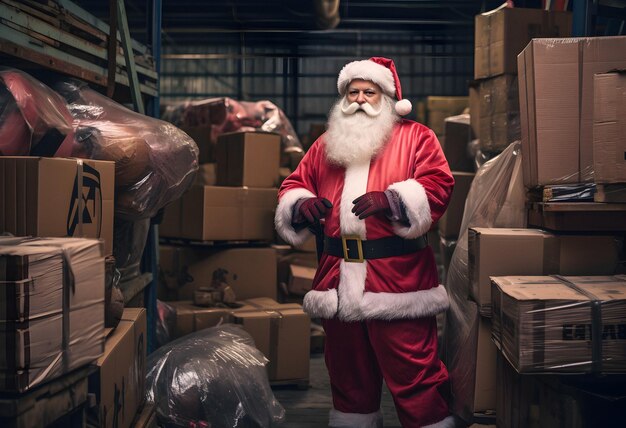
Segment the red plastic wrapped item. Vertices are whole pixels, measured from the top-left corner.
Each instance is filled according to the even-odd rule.
[[[134,112],[93,90],[80,81],[64,81],[55,85],[55,89],[67,100],[70,113],[74,119],[73,125],[81,135],[75,139],[79,142],[74,148],[72,156],[94,159],[116,161],[116,192],[115,215],[130,222],[155,216],[161,208],[181,196],[190,186],[198,169],[198,148],[194,141],[185,133],[169,123]]]
[[[197,101],[189,101],[179,105],[168,106],[163,114],[162,119],[181,127],[210,127],[211,142],[215,144],[219,135],[229,132],[243,131],[259,131],[274,132],[281,135],[281,150],[283,154],[283,160],[280,164],[287,165],[289,153],[303,151],[302,145],[289,120],[282,110],[273,103],[267,100],[255,102],[238,101],[227,98],[216,98]]]
[[[0,72],[0,155],[13,156],[29,155],[38,156],[70,156],[73,149],[74,139],[71,116],[62,97],[45,85],[24,72],[14,69],[2,68]]]

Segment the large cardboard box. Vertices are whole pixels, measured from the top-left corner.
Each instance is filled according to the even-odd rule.
[[[452,171],[455,183],[451,198],[446,211],[440,219],[438,223],[439,236],[449,240],[458,238],[463,217],[465,202],[475,175],[474,173]]]
[[[309,379],[310,337],[310,317],[302,311],[302,307],[297,304],[280,304],[270,299],[264,299],[250,299],[243,302],[254,307],[254,309],[243,311],[237,311],[233,313],[235,322],[241,325],[253,338],[256,346],[269,360],[267,368],[270,381],[301,381]]]
[[[618,265],[618,254],[617,241],[611,236],[575,235],[557,235],[536,229],[470,228],[468,236],[468,271],[471,282],[470,295],[478,304],[482,315],[491,317],[491,284],[490,277],[509,275],[546,275],[551,274],[574,275],[605,275],[614,273]]]
[[[72,238],[48,238],[21,242],[16,238],[14,244],[0,245],[0,343],[3,350],[0,354],[0,390],[22,392],[96,360],[103,352],[105,272],[101,241]],[[66,276],[68,271],[72,272],[72,282]]]
[[[469,156],[468,145],[473,138],[473,134],[470,125],[470,114],[462,114],[455,116],[447,117],[444,121],[444,135],[441,141],[444,154],[451,170],[458,171],[474,172],[474,160]]]
[[[444,121],[447,117],[459,115],[468,107],[469,103],[468,97],[428,96],[427,101],[428,120],[427,123],[428,127],[438,136],[442,136],[444,132]]]
[[[200,287],[209,287],[216,275],[220,275],[220,280],[227,283],[235,293],[237,300],[241,300],[258,297],[268,297],[276,299],[277,291],[277,263],[276,250],[272,248],[232,248],[220,249],[200,247],[182,247],[162,245],[160,249],[160,282],[164,290],[175,290],[174,298],[178,300],[192,300],[194,291]],[[161,294],[161,298],[169,296]]]
[[[572,22],[572,14],[568,12],[550,12],[539,9],[511,8],[498,8],[498,9],[475,16],[475,79],[495,76],[506,73],[517,73],[516,57],[521,52],[531,39],[542,37],[566,37],[571,34]]]
[[[525,186],[530,187],[541,185],[586,182],[593,181],[593,98],[594,74],[626,68],[626,58],[623,54],[626,49],[626,36],[610,37],[555,39],[533,39],[518,57],[522,149],[525,155],[522,160]]]
[[[243,186],[263,188],[271,188],[276,186],[278,182],[278,172],[280,165],[280,147],[281,139],[280,134],[260,132],[236,132],[219,135],[217,143],[217,184],[221,186]]]
[[[274,214],[277,203],[277,189],[263,188],[200,186],[194,186],[182,197],[181,222],[181,237],[196,240],[257,240],[272,241],[274,234]]]
[[[496,427],[517,428],[535,427],[550,428],[619,427],[626,418],[626,398],[623,393],[623,384],[612,376],[604,377],[597,376],[593,381],[584,376],[564,376],[543,374],[533,375],[528,374],[520,375],[515,370],[499,352],[497,358],[497,390]]]
[[[171,339],[175,339],[192,333],[196,331],[215,326],[221,323],[233,323],[232,309],[227,307],[201,307],[194,305],[192,301],[172,301],[166,303],[176,309],[176,329]]]
[[[479,81],[470,93],[471,115],[472,127],[475,128],[480,142],[480,147],[482,151],[493,153],[501,152],[512,142],[520,139],[520,123],[519,88],[517,75],[507,74]]]
[[[553,371],[578,373],[585,372],[623,372],[626,367],[626,351],[624,329],[626,322],[626,276],[504,276],[492,278],[493,299],[498,301],[499,311],[493,314],[500,328],[494,328],[495,340],[500,346],[503,354],[519,373]]]
[[[89,391],[95,394],[97,406],[89,411],[89,417],[99,426],[109,428],[119,427],[124,428],[130,427],[138,410],[144,401],[145,391],[146,363],[146,313],[144,308],[125,308],[121,321],[106,340],[104,354],[96,363],[98,370],[89,377]]]
[[[76,159],[28,157],[0,157],[0,171],[4,171],[4,177],[0,181],[0,185],[3,189],[4,200],[0,201],[0,224],[4,224],[4,230],[17,236],[80,237],[104,239],[106,256],[112,253],[114,194],[114,162]]]
[[[594,182],[599,183],[626,183],[626,73],[609,73],[594,75],[594,112],[593,135],[593,150]]]

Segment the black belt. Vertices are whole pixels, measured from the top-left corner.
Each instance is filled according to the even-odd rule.
[[[364,259],[374,259],[398,256],[416,252],[425,248],[428,244],[425,234],[416,239],[405,239],[395,236],[372,240],[362,240],[357,236],[345,236],[338,238],[324,237],[324,252],[330,255],[343,258],[348,262],[363,262]]]

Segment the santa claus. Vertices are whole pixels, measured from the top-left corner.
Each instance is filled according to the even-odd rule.
[[[430,129],[418,123],[399,118],[411,111],[410,101],[402,99],[399,79],[392,59],[376,58],[348,63],[340,72],[337,84],[340,97],[330,112],[327,131],[312,146],[296,170],[281,185],[275,221],[277,230],[284,239],[296,246],[308,239],[313,230],[323,234],[323,248],[312,290],[304,297],[304,310],[313,317],[321,318],[326,334],[325,358],[330,377],[333,399],[329,427],[382,427],[380,403],[383,378],[392,395],[402,427],[453,426],[447,403],[448,372],[437,356],[436,314],[448,309],[448,295],[439,283],[434,255],[426,240],[426,234],[446,210],[454,182],[437,138]]]

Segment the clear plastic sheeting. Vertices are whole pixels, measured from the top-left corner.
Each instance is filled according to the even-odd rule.
[[[184,102],[176,105],[167,106],[162,116],[163,120],[170,122],[176,126],[187,128],[192,127],[210,127],[210,143],[215,144],[219,135],[229,132],[244,131],[257,131],[274,132],[281,135],[281,151],[283,155],[281,159],[281,165],[287,166],[289,161],[289,154],[295,152],[303,152],[302,145],[288,118],[282,110],[273,103],[267,100],[255,102],[239,101],[226,97]],[[215,159],[209,159],[213,163]]]
[[[444,331],[444,342],[441,354],[449,370],[452,392],[452,412],[469,422],[474,412],[477,346],[479,321],[475,303],[469,300],[471,283],[468,271],[468,227],[502,227],[525,228],[524,189],[522,178],[520,144],[516,142],[510,145],[498,156],[484,163],[477,172],[467,197],[460,233],[446,277],[446,285],[450,299],[450,309],[446,312]]]
[[[265,367],[267,360],[261,352],[255,348],[251,336],[239,326],[232,324],[226,324],[202,330],[170,343],[151,354],[148,361],[147,388],[147,400],[155,404],[159,423],[165,427],[179,427],[204,426],[214,428],[262,428],[275,426],[284,420],[285,411],[271,391]]]
[[[157,301],[156,337],[157,347],[163,346],[171,341],[175,334],[176,322],[176,309],[172,306],[158,299]]]
[[[91,89],[82,82],[71,80],[57,83],[54,88],[67,100],[69,109],[74,120],[72,125],[82,132],[71,155],[77,157],[101,160],[116,161],[116,191],[115,214],[127,220],[135,220],[152,217],[163,207],[181,196],[191,186],[198,168],[198,149],[193,139],[172,124],[136,113]]]
[[[72,118],[62,97],[45,85],[24,72],[8,68],[0,68],[0,155],[9,156],[70,156],[74,142],[72,123]]]
[[[136,221],[128,221],[118,218],[114,218],[114,231],[113,254],[115,256],[116,266],[121,276],[119,280],[121,282],[127,281],[140,275],[141,273],[141,260],[149,232],[150,226],[150,219],[143,219]]]

